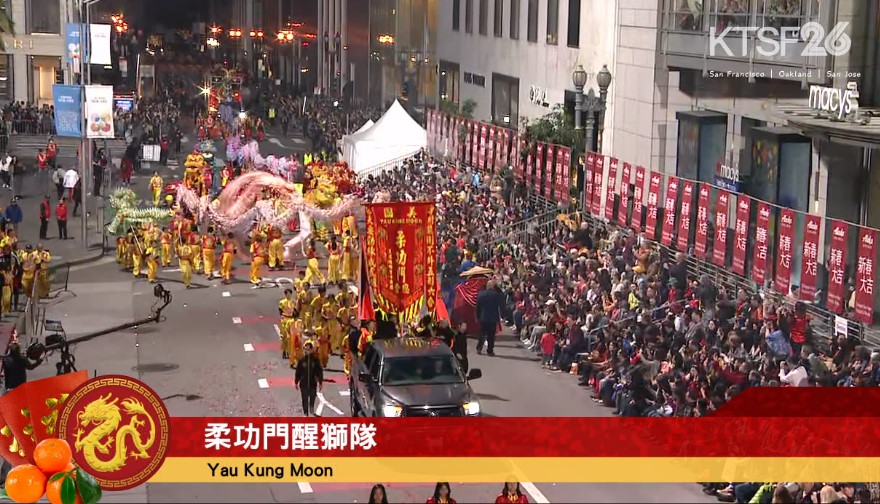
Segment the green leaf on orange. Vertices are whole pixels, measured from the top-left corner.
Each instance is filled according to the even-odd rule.
[[[7,494],[5,489],[0,489],[0,501],[12,501],[12,499]]]
[[[71,475],[71,471],[63,471],[55,474],[47,481],[50,483],[54,482],[64,477]]]
[[[73,478],[69,477],[65,477],[62,481],[61,488],[61,496],[62,504],[75,504],[76,500],[77,492],[76,485]]]
[[[83,504],[95,504],[99,502],[102,497],[102,490],[99,484],[94,477],[87,472],[80,468],[76,468],[76,487],[83,502]]]

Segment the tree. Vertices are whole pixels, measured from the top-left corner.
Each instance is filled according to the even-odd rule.
[[[525,117],[521,119],[521,130],[525,130],[526,148],[521,154],[524,163],[529,152],[533,152],[537,147],[537,143],[545,143],[571,147],[571,158],[575,164],[584,150],[585,143],[584,132],[575,129],[573,118],[567,115],[562,105],[556,105],[549,113],[539,118],[531,120]],[[577,189],[573,183],[571,189],[571,194],[575,196]]]
[[[477,105],[476,101],[472,99],[468,99],[460,104],[449,100],[441,100],[441,111],[446,114],[462,117],[468,119],[472,119]]]
[[[0,50],[5,50],[6,48],[5,36],[9,35],[14,37],[15,33],[13,20],[9,17],[9,11],[7,7],[7,0],[0,0],[0,38]]]

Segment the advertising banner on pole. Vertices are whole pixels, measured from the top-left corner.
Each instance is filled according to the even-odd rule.
[[[618,223],[621,227],[628,227],[629,223],[628,216],[629,218],[630,194],[630,189],[632,173],[632,167],[630,163],[624,162],[621,175],[621,182],[619,190],[619,194],[620,198],[619,202],[617,215]]]
[[[781,209],[779,221],[776,261],[775,290],[785,294],[789,294],[792,265],[794,226],[795,215],[792,209]]]
[[[533,185],[535,194],[540,195],[542,194],[541,187],[542,181],[544,180],[543,173],[543,164],[542,164],[544,157],[545,146],[542,142],[537,144],[534,168],[534,180]]]
[[[545,169],[544,178],[544,197],[548,200],[553,200],[554,194],[554,174],[553,176],[556,151],[556,146],[552,145],[548,145],[547,148]]]
[[[876,257],[876,244],[877,233],[874,229],[864,227],[860,228],[857,257],[855,300],[855,316],[857,320],[869,325],[873,323],[874,300],[873,285],[875,278],[875,273],[873,269],[873,263]]]
[[[678,231],[677,243],[677,247],[680,251],[687,252],[689,247],[692,217],[693,199],[695,187],[694,182],[686,180],[682,184],[681,189],[682,193]]]
[[[487,129],[487,142],[486,155],[487,159],[486,164],[486,168],[494,173],[497,169],[496,160],[496,126],[489,126]]]
[[[662,178],[659,173],[651,173],[649,177],[647,201],[647,205],[645,229],[645,233],[648,239],[653,240],[656,238],[658,219],[658,207],[660,195]]]
[[[473,122],[469,120],[465,120],[465,133],[463,150],[462,161],[465,165],[472,166],[471,159],[472,147],[471,149],[472,141],[472,136]]]
[[[805,219],[804,230],[804,237],[802,251],[802,262],[800,286],[800,299],[810,301],[815,297],[818,274],[818,253],[821,225],[822,221],[820,217],[813,215],[807,215]]]
[[[732,262],[732,271],[741,276],[745,276],[750,214],[751,208],[751,198],[741,194],[737,196],[737,203],[736,216],[734,228],[734,244]]]
[[[77,23],[66,23],[65,27],[66,61],[75,67],[79,62],[79,58],[82,57],[83,51],[82,45],[88,42],[87,38],[88,34],[85,25]]]
[[[584,209],[592,214],[593,206],[592,202],[594,197],[593,182],[594,184],[594,175],[596,159],[596,153],[592,152],[588,152],[586,156],[586,163],[584,171]],[[598,217],[598,214],[593,216]]]
[[[90,53],[87,61],[91,64],[100,65],[112,65],[111,48],[111,25],[105,24],[91,24],[89,27]]]
[[[487,150],[488,130],[488,126],[486,123],[482,123],[480,129],[480,134],[478,156],[478,166],[481,170],[485,170],[487,167]]]
[[[563,179],[562,189],[563,191],[563,196],[562,200],[565,204],[569,204],[571,197],[571,158],[572,152],[570,147],[564,148],[563,165],[563,169],[562,173]]]
[[[594,168],[594,173],[593,188],[594,194],[592,202],[592,214],[600,218],[603,209],[602,206],[603,182],[605,173],[605,162],[606,158],[604,154],[596,153],[596,160]]]
[[[60,137],[67,137],[82,138],[82,88],[79,86],[55,84],[53,88],[54,116],[56,135]]]
[[[113,86],[91,85],[85,87],[85,104],[86,126],[86,134],[88,138],[114,138],[113,109]]]
[[[845,273],[848,243],[849,225],[846,221],[831,220],[831,237],[827,264],[828,272],[828,289],[826,303],[827,309],[833,313],[842,313],[845,307],[846,277]]]
[[[708,186],[700,183],[698,191],[696,229],[695,233],[694,252],[695,256],[700,259],[706,259],[707,255],[708,230],[709,226],[709,208],[710,190]]]
[[[768,203],[758,202],[757,211],[755,240],[752,278],[758,285],[763,286],[767,280],[767,269],[770,243],[769,240],[769,228],[771,208]]]
[[[482,123],[474,121],[473,125],[472,136],[471,164],[471,166],[475,167],[479,167],[480,136],[480,132]]]
[[[641,166],[637,166],[635,170],[635,179],[633,193],[631,227],[637,232],[641,232],[644,224],[644,197],[646,172],[645,168]]]
[[[436,136],[436,111],[430,108],[427,112],[426,128],[427,132],[427,137],[428,145],[434,150],[436,150],[437,143]]]
[[[557,150],[555,162],[554,179],[554,194],[556,202],[565,203],[567,199],[567,195],[563,192],[563,172],[564,152],[565,148],[561,146],[557,146]]]
[[[525,183],[526,187],[530,190],[534,187],[534,173],[535,151],[531,146],[527,146],[524,139],[522,139],[523,144],[523,148],[527,148],[529,149],[526,156],[525,169]]]
[[[729,207],[730,193],[724,190],[719,189],[717,196],[715,214],[715,228],[713,246],[712,260],[714,264],[724,267],[726,262],[729,213]]]
[[[678,197],[678,191],[679,179],[675,177],[670,177],[668,183],[666,197],[664,203],[664,214],[661,232],[661,244],[668,247],[672,246],[675,232],[676,214],[676,205]]]
[[[613,157],[609,159],[609,167],[606,191],[605,212],[605,220],[611,223],[614,218],[614,212],[615,196],[617,192],[616,182],[619,164],[619,160]]]

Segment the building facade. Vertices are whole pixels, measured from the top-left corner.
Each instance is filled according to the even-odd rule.
[[[0,102],[22,101],[40,104],[52,104],[53,96],[52,87],[55,83],[64,83],[63,60],[66,54],[64,37],[67,14],[65,4],[62,0],[8,0],[6,4],[7,14],[15,22],[16,36],[4,36],[5,51],[0,52]]]
[[[582,0],[451,0],[440,3],[438,51],[441,99],[461,104],[472,99],[476,104],[475,117],[507,124],[518,124],[521,117],[536,118],[545,115],[555,106],[560,105],[573,113],[575,98],[572,74],[577,65],[582,65],[588,74],[587,86],[596,87],[595,75],[604,64],[613,69],[616,55],[618,1],[592,2]],[[613,119],[614,89],[612,85],[608,100],[608,123]],[[606,128],[605,142],[610,141],[610,128]]]

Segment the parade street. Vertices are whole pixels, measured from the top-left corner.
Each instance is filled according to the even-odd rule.
[[[75,347],[77,368],[99,374],[127,374],[142,380],[155,389],[165,401],[172,416],[302,416],[299,394],[293,387],[293,373],[279,353],[277,305],[283,291],[276,287],[253,289],[246,281],[247,265],[236,266],[237,283],[226,286],[198,275],[191,290],[183,289],[176,266],[161,271],[160,280],[175,296],[162,322],[104,336]],[[530,416],[608,416],[611,410],[595,405],[571,375],[541,370],[540,364],[511,338],[501,338],[496,348],[496,356],[477,355],[472,345],[469,354],[471,366],[483,369],[483,378],[473,382],[485,415],[501,417]],[[47,306],[46,319],[60,320],[70,338],[149,316],[154,301],[153,285],[121,271],[111,257],[94,266],[73,269],[69,293],[63,293]],[[303,484],[287,484],[152,484],[118,495],[108,494],[103,502],[272,502],[365,502],[370,484]],[[532,502],[711,502],[696,484],[665,485],[645,484],[538,484],[524,484]],[[330,419],[349,415],[348,389],[340,357],[332,357],[318,408],[323,417]],[[490,502],[500,490],[500,483],[460,485],[450,481],[458,502]],[[423,485],[389,484],[389,495],[397,502],[423,502],[433,492],[433,481]],[[53,374],[57,354],[31,374],[34,379]],[[294,277],[291,271],[273,273],[266,278]]]

